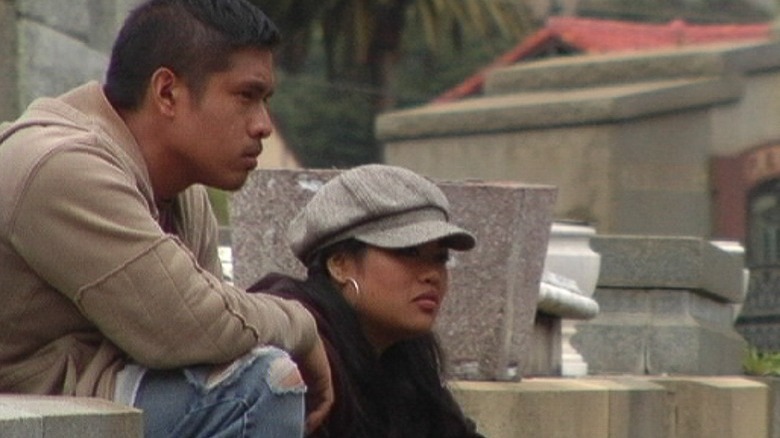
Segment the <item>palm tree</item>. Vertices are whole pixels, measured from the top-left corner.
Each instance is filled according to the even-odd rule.
[[[403,33],[409,21],[423,29],[428,47],[434,51],[447,41],[458,45],[464,33],[487,35],[494,33],[518,37],[531,28],[530,14],[521,0],[292,0],[269,2],[251,0],[263,9],[279,26],[285,34],[285,40],[277,58],[281,68],[288,73],[298,72],[307,58],[315,32],[319,32],[326,57],[326,76],[328,81],[335,82],[346,80],[363,84],[374,91],[375,99],[374,105],[377,112],[392,108],[395,103],[391,87],[394,68],[401,52],[401,44]]]

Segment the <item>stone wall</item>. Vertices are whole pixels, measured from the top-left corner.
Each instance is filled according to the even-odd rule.
[[[0,93],[0,120],[9,120],[16,117],[34,98],[45,96],[55,96],[89,80],[103,80],[109,52],[115,35],[125,16],[141,0],[70,0],[66,2],[54,2],[47,0],[2,0],[0,4]]]
[[[736,376],[702,377],[680,376],[670,377],[601,376],[577,379],[555,379],[543,378],[529,379],[518,383],[490,382],[453,382],[452,386],[456,396],[467,414],[476,420],[480,432],[489,438],[567,438],[576,437],[601,438],[779,438],[780,432],[776,425],[775,400],[778,394],[777,383],[774,379],[752,379]]]
[[[496,70],[487,77],[484,96],[446,104],[430,105],[387,113],[377,119],[377,135],[384,145],[386,161],[443,179],[504,179],[554,185],[560,188],[555,219],[579,220],[593,225],[600,234],[668,235],[710,237],[716,234],[713,224],[715,187],[709,174],[712,156],[734,154],[780,138],[780,73],[780,43],[749,43],[630,53],[565,57],[520,64]]]
[[[440,181],[439,185],[450,200],[453,220],[476,235],[478,243],[474,250],[464,253],[452,252],[450,291],[439,316],[436,329],[441,338],[451,378],[497,380],[515,380],[521,377],[532,348],[532,331],[549,234],[556,191],[553,187],[499,182],[454,182]],[[334,170],[264,170],[253,173],[245,187],[235,195],[232,205],[233,243],[235,281],[238,286],[247,286],[269,272],[277,271],[303,276],[303,267],[288,248],[285,233],[290,220],[320,186],[339,172]]]
[[[744,257],[705,240],[694,238],[649,236],[598,236],[591,239],[591,245],[601,256],[601,271],[594,297],[600,305],[600,314],[590,321],[576,323],[577,332],[572,338],[572,344],[588,363],[589,371],[594,374],[622,373],[640,375],[645,374],[732,375],[741,373],[747,343],[734,328],[735,306],[745,302]]]

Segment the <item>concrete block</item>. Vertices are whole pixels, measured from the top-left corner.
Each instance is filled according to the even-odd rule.
[[[107,55],[91,48],[83,41],[58,32],[31,20],[20,20],[18,26],[18,41],[19,47],[18,70],[20,107],[24,107],[38,97],[59,95],[89,80],[103,80],[107,66]]]
[[[711,234],[710,188],[707,167],[701,164],[708,160],[712,108],[730,105],[742,94],[740,83],[732,78],[700,78],[587,89],[574,89],[506,94],[390,112],[377,118],[377,136],[383,143],[386,162],[403,166],[440,178],[465,178],[502,179],[554,185],[561,189],[555,212],[556,219],[576,220],[594,225],[600,234],[636,234],[701,236]]]
[[[523,373],[524,376],[560,376],[562,372],[562,321],[560,317],[548,315],[542,312],[537,312],[530,342],[530,346]]]
[[[667,390],[661,385],[639,379],[628,377],[615,377],[608,379],[595,377],[591,379],[584,379],[584,382],[596,385],[608,391],[609,395],[609,438],[649,438],[674,437],[674,413],[673,404]]]
[[[780,67],[780,45],[775,42],[737,42],[698,46],[680,47],[658,50],[554,58],[530,63],[523,63],[497,70],[488,76],[484,89],[487,94],[507,93],[562,88],[591,87],[609,84],[631,83],[690,77],[711,77],[732,75]]]
[[[532,378],[519,382],[450,382],[453,393],[467,415],[475,421],[481,434],[493,438],[571,438],[576,437],[607,438],[767,438],[770,406],[767,386],[762,382],[740,376],[701,377],[697,376],[663,377],[611,376],[594,376],[576,379],[546,378]]]
[[[471,181],[462,183],[441,181],[439,185],[450,200],[453,220],[473,232],[478,240],[478,247],[468,253],[452,253],[450,290],[436,327],[446,353],[450,375],[457,378],[487,380],[520,378],[527,357],[551,223],[556,191],[554,187],[511,183]],[[244,288],[272,270],[304,276],[303,268],[287,247],[285,233],[290,219],[322,184],[338,172],[333,170],[261,170],[253,173],[242,191],[236,194],[232,203],[234,271],[236,284]]]
[[[676,319],[658,317],[653,323],[648,339],[646,354],[646,373],[651,375],[666,373],[678,374],[723,375],[738,374],[742,372],[742,363],[748,343],[734,330],[730,327],[712,325],[693,318]]]
[[[747,377],[767,386],[768,394],[768,399],[767,412],[769,417],[768,420],[768,426],[769,432],[767,436],[770,438],[780,438],[780,378],[773,376],[749,376]]]
[[[589,321],[576,323],[577,332],[572,337],[572,344],[588,363],[590,372],[595,374],[608,373],[658,374],[663,373],[712,375],[740,374],[747,342],[733,329],[731,316],[732,310],[728,303],[718,302],[688,290],[654,289],[604,289],[598,288],[593,298],[600,304],[600,315]]]
[[[7,438],[29,438],[42,436],[42,420],[40,416],[11,406],[3,405],[0,399],[0,436]]]
[[[676,423],[675,425],[676,437],[695,438],[759,438],[768,436],[768,390],[766,385],[741,376],[708,378],[704,377],[651,378],[650,381],[664,386],[674,399]]]
[[[381,115],[377,120],[377,137],[384,142],[427,137],[467,135],[602,123],[612,123],[661,114],[732,102],[738,98],[742,91],[742,84],[733,78],[694,78],[690,79],[660,80],[653,82],[607,86],[594,88],[558,90],[488,96],[432,106],[400,110]]]
[[[716,245],[701,238],[692,237],[638,236],[594,236],[591,240],[592,248],[601,255],[601,270],[598,284],[599,288],[657,288],[688,289],[712,295],[717,299],[735,303],[743,301],[743,276],[744,260]]]
[[[142,414],[140,410],[101,399],[77,397],[21,395],[4,394],[0,396],[0,437],[47,438],[102,438],[106,437],[119,438],[140,438],[143,434]]]
[[[484,435],[491,438],[519,438],[524,437],[569,438],[574,437],[605,438],[609,437],[609,420],[610,398],[608,392],[597,385],[585,383],[576,380],[556,379],[539,379],[533,378],[518,383],[500,382],[453,382],[451,386],[454,394],[467,415],[476,421],[479,431]]]
[[[19,13],[28,20],[35,21],[72,37],[85,40],[89,27],[90,10],[89,6],[90,0],[71,0],[67,2],[52,2],[45,0],[20,0],[16,2]]]

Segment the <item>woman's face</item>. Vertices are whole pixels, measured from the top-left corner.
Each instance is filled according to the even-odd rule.
[[[368,339],[380,351],[401,340],[426,333],[431,330],[448,288],[448,271],[446,265],[449,256],[447,248],[441,246],[438,240],[418,246],[400,249],[384,249],[370,246],[359,256],[342,256],[342,278],[354,278],[360,286],[360,293],[348,282],[342,282],[342,292],[356,310]]]

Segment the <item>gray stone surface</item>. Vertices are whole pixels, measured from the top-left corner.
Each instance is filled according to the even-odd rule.
[[[20,15],[26,19],[36,21],[63,33],[82,40],[86,39],[90,21],[90,12],[89,3],[95,3],[90,0],[70,0],[66,2],[53,2],[49,0],[17,0],[17,9]]]
[[[523,377],[540,376],[560,376],[562,372],[562,341],[561,318],[557,316],[552,316],[543,312],[537,312],[534,322],[533,330],[529,348],[527,348],[528,353],[525,362],[523,372]]]
[[[0,95],[0,121],[10,120],[16,117],[19,111],[18,106],[17,73],[16,67],[17,61],[17,17],[13,2],[4,1],[0,1],[0,61]]]
[[[732,101],[739,97],[742,89],[740,83],[733,78],[688,78],[630,84],[608,85],[592,88],[539,91],[531,93],[493,95],[438,105],[431,105],[384,114],[377,119],[377,137],[383,141],[394,141],[411,138],[463,135],[492,132],[501,132],[575,125],[615,122]]]
[[[33,21],[21,20],[19,24],[19,51],[20,55],[18,70],[20,107],[24,107],[36,98],[43,96],[56,96],[89,80],[102,80],[107,66],[107,56],[85,44],[82,40],[75,39]]]
[[[42,436],[42,421],[39,415],[22,410],[9,405],[3,405],[0,399],[0,436],[7,438],[25,438],[38,437]]]
[[[103,80],[111,47],[117,32],[128,12],[142,0],[76,0],[64,2],[52,2],[47,0],[0,1],[0,95],[0,120],[14,119],[34,98],[58,95],[88,80]]]
[[[56,396],[12,395],[11,394],[0,395],[0,435],[4,438],[107,438],[141,438],[143,433],[142,411],[129,407],[113,403],[104,399]]]
[[[560,190],[555,212],[555,220],[575,220],[592,225],[599,234],[669,235],[709,237],[715,235],[737,238],[732,230],[715,230],[724,226],[722,209],[715,209],[722,194],[710,174],[711,157],[734,156],[762,145],[777,143],[780,127],[776,122],[780,114],[780,43],[775,41],[700,46],[633,53],[560,57],[556,59],[527,61],[491,72],[487,79],[487,93],[452,103],[426,105],[382,114],[377,121],[377,135],[383,144],[385,161],[443,179],[489,178],[555,185]]]
[[[754,72],[778,67],[780,56],[780,45],[776,42],[750,42],[731,44],[717,44],[650,51],[630,52],[554,58],[531,63],[522,63],[498,70],[488,76],[485,86],[485,94],[503,94],[521,91],[537,91],[545,89],[587,87],[674,79],[696,77],[715,77]]]
[[[732,303],[739,303],[743,301],[743,274],[744,262],[743,257],[728,252],[712,243],[700,238],[689,237],[635,236],[595,236],[591,241],[592,248],[601,255],[601,269],[598,285],[602,288],[659,288],[695,290]]]
[[[521,376],[527,354],[551,223],[556,191],[553,187],[528,185],[516,183],[478,182],[459,183],[443,181],[439,184],[451,202],[454,221],[468,228],[478,237],[478,247],[469,253],[453,253],[450,291],[436,327],[446,352],[452,377],[471,379],[515,379]],[[289,220],[320,185],[338,172],[327,170],[264,170],[253,173],[244,189],[235,195],[232,203],[233,245],[235,281],[238,286],[247,286],[268,272],[277,271],[303,275],[303,268],[287,248],[285,233]]]
[[[767,386],[768,392],[768,408],[767,410],[769,414],[768,423],[768,427],[769,431],[768,438],[780,438],[780,378],[776,377],[763,376],[761,377],[751,377],[755,380]]]
[[[689,290],[640,289],[630,290],[607,288],[598,288],[594,296],[601,306],[601,313],[592,320],[576,324],[577,332],[572,338],[572,344],[586,361],[592,374],[609,373],[653,374],[671,373],[682,374],[711,375],[742,374],[741,365],[747,343],[731,326],[731,308],[726,303],[714,301]]]
[[[742,361],[747,343],[735,329],[733,323],[733,307],[744,298],[743,255],[698,238],[627,236],[596,236],[591,239],[591,247],[601,255],[601,273],[594,299],[599,303],[600,313],[594,320],[576,324],[577,332],[572,338],[572,344],[587,362],[591,373],[624,373],[645,374],[680,373],[704,375],[741,374]]]

